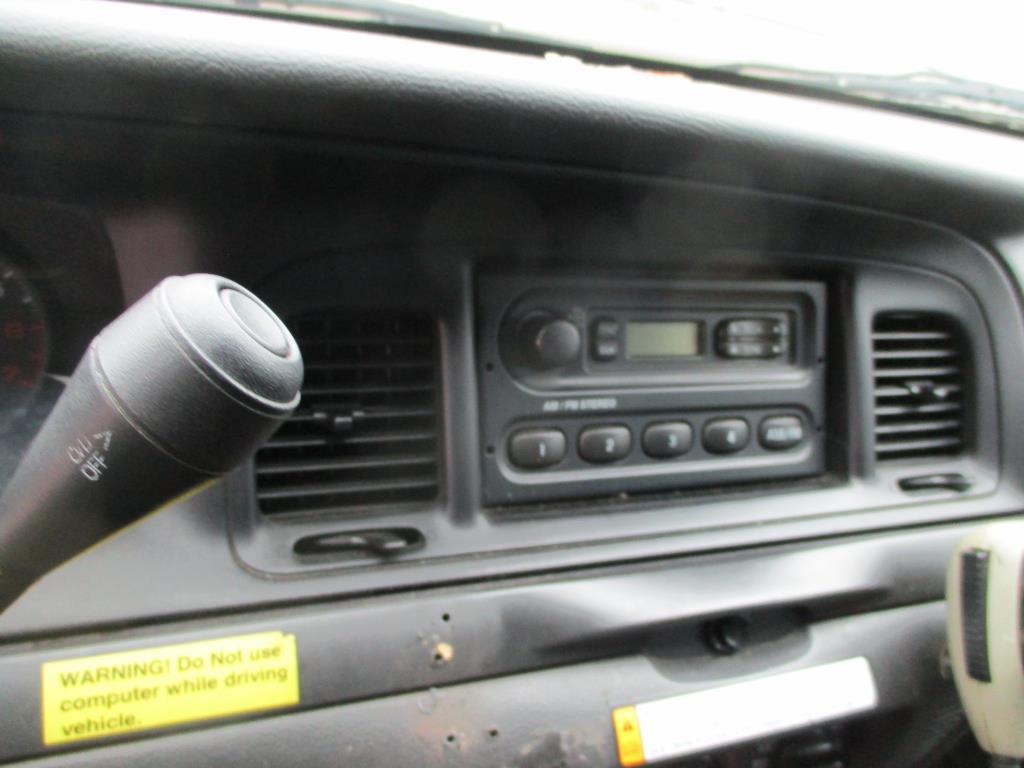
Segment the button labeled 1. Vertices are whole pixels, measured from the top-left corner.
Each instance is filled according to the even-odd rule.
[[[580,456],[585,460],[592,463],[606,463],[621,459],[628,455],[632,446],[632,435],[627,427],[618,425],[596,426],[585,428],[580,432],[578,440],[578,448]]]
[[[508,448],[509,459],[513,465],[522,469],[538,469],[548,467],[559,463],[564,457],[566,453],[566,439],[562,430],[537,428],[521,430],[513,434],[509,439]]]
[[[736,418],[721,418],[706,422],[703,431],[703,446],[709,453],[726,454],[738,452],[748,445],[750,437],[750,431],[748,423],[744,419]]]

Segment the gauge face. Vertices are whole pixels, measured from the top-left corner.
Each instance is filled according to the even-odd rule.
[[[26,278],[12,265],[0,256],[0,425],[16,409],[28,403],[41,381],[47,357],[48,343],[46,323],[42,303]]]

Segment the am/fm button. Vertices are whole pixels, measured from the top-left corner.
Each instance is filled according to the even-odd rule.
[[[764,419],[760,424],[759,433],[759,439],[763,448],[770,450],[785,450],[796,446],[804,439],[804,427],[801,419],[796,416],[773,416]]]

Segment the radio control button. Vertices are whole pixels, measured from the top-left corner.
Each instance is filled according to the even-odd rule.
[[[593,340],[592,349],[592,355],[595,360],[602,361],[610,361],[616,359],[620,353],[620,342],[616,339],[598,339]]]
[[[759,428],[759,441],[763,448],[770,450],[785,450],[796,446],[804,439],[804,428],[802,420],[796,416],[773,416],[763,419]]]
[[[519,430],[511,436],[508,443],[508,456],[512,464],[522,469],[539,469],[555,465],[566,456],[566,437],[562,430],[538,428]]]
[[[693,430],[689,423],[681,422],[667,422],[651,424],[646,427],[642,436],[642,446],[645,453],[652,458],[674,458],[682,455],[689,451],[693,442]]]
[[[602,318],[597,320],[593,324],[593,333],[596,338],[608,339],[611,338],[618,339],[620,335],[620,323],[616,320],[608,318]]]
[[[587,427],[580,432],[578,440],[578,447],[579,455],[586,461],[593,463],[606,463],[620,460],[628,455],[632,446],[632,435],[628,427],[617,425]]]
[[[736,318],[722,321],[718,324],[716,332],[716,347],[719,355],[726,358],[747,359],[770,359],[783,356],[787,351],[789,330],[787,321],[769,318]]]
[[[702,432],[703,446],[708,452],[718,454],[728,454],[738,452],[748,445],[750,438],[749,424],[743,419],[737,418],[719,418],[706,423]]]
[[[608,318],[600,318],[591,324],[591,356],[598,361],[609,361],[617,359],[621,352],[621,343],[620,339],[621,327],[618,321]]]
[[[784,333],[784,328],[779,321],[766,318],[746,318],[744,319],[730,320],[723,323],[719,326],[718,332],[721,336],[734,337],[758,337],[779,336]]]
[[[722,356],[733,358],[765,358],[773,355],[773,346],[766,342],[752,342],[748,341],[738,342],[727,341],[719,344],[719,351]],[[778,353],[781,354],[781,347]]]

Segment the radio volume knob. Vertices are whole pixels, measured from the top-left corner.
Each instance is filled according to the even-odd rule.
[[[573,363],[579,358],[582,345],[581,335],[577,326],[568,320],[548,314],[536,314],[526,318],[520,327],[518,339],[521,354],[528,364],[537,368],[548,368],[564,366]]]

